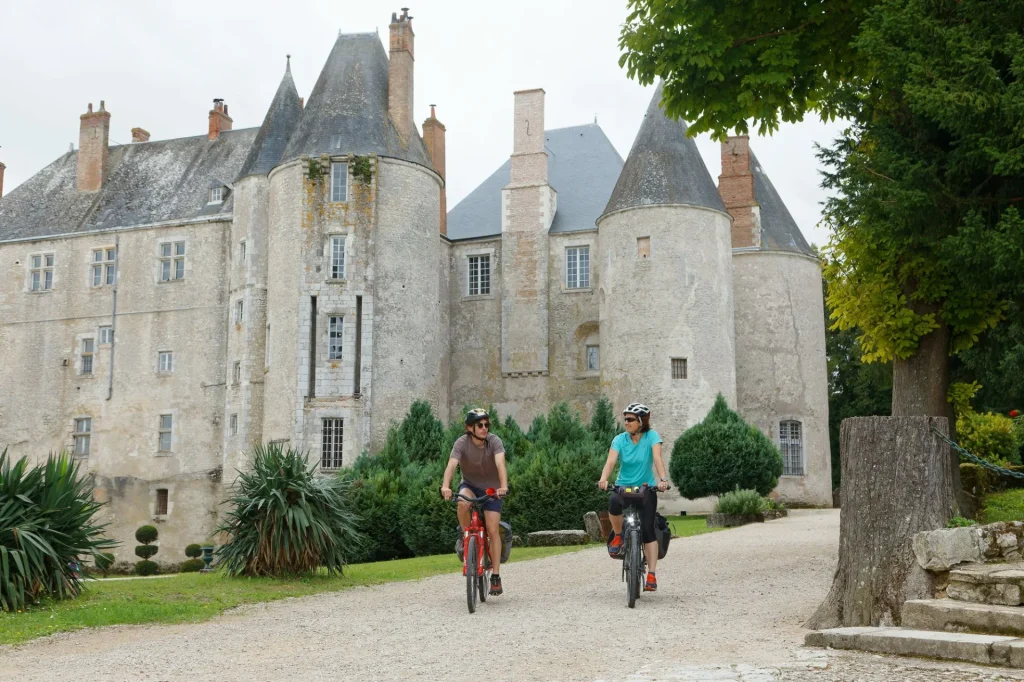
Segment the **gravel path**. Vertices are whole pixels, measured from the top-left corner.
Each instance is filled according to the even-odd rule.
[[[479,644],[475,677],[489,652],[487,680],[577,680],[581,681],[716,680],[763,682],[778,680],[977,680],[1022,679],[1008,672],[965,666],[933,666],[924,662],[801,648],[804,622],[828,591],[837,553],[839,511],[796,511],[787,519],[674,541],[669,555],[659,568],[659,593],[642,597],[635,610],[627,610],[618,565],[599,548],[506,566],[503,571],[506,594],[480,606],[476,615],[467,614],[463,580],[455,574],[240,608],[204,624],[171,626],[125,626],[58,635],[17,647],[0,647],[0,680],[64,680],[72,670],[96,680],[195,680],[210,676],[224,682],[259,680],[432,680],[461,678],[466,645]]]

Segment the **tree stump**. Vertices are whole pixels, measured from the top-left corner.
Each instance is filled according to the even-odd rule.
[[[944,435],[948,432],[947,419],[940,417],[858,417],[844,420],[841,425],[842,500],[838,565],[830,593],[805,626],[814,629],[837,627],[899,625],[904,600],[934,597],[935,579],[917,564],[912,548],[912,538],[918,532],[943,528],[955,512],[955,496],[949,466],[950,454],[948,446],[931,431],[932,424]]]

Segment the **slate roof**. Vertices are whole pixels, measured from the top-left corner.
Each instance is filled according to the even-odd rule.
[[[291,136],[303,114],[303,109],[291,73],[289,60],[286,71],[252,146],[239,174],[239,178],[255,174],[266,174],[278,164]]]
[[[546,131],[546,149],[548,153],[549,183],[557,191],[557,208],[550,233],[572,232],[593,229],[622,168],[623,161],[598,124],[577,126]],[[447,233],[449,239],[454,240],[501,235],[501,191],[509,182],[510,161],[507,161],[448,212]]]
[[[68,152],[0,199],[0,241],[48,236],[193,218],[231,212],[233,204],[230,193],[223,204],[208,205],[209,187],[214,179],[227,186],[237,176],[259,130],[251,128],[222,132],[217,140],[209,141],[207,135],[110,147],[107,180],[98,192],[78,192],[77,187],[77,151]]]
[[[692,138],[687,137],[686,123],[667,118],[661,108],[662,87],[660,83],[652,98],[643,122],[605,209],[604,213],[638,206],[664,204],[683,204],[709,208],[725,212],[725,206]]]
[[[806,241],[792,216],[752,151],[750,151],[750,167],[754,180],[754,189],[755,199],[760,206],[761,238],[761,250],[785,251],[812,256],[815,254]]]
[[[376,154],[406,160],[433,168],[418,132],[407,144],[403,144],[395,127],[388,117],[388,59],[377,33],[364,34],[343,34],[339,36],[312,91],[300,121],[281,158],[282,162],[294,160],[303,155],[318,156],[322,153],[343,154]]]

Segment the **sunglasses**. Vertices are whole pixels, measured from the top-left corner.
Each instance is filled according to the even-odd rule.
[[[624,419],[625,424],[626,423],[634,423],[639,421],[638,419],[631,417],[629,417]]]
[[[489,430],[490,426],[489,422],[479,422],[475,424],[474,423],[474,428],[479,427],[485,428]]]

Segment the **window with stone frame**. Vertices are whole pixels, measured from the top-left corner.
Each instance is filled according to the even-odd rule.
[[[169,512],[169,490],[164,488],[160,488],[156,490],[156,499],[154,513],[157,516],[166,516]]]
[[[476,255],[472,256],[468,256],[468,296],[485,295],[490,294],[491,276],[491,260],[490,255]]]
[[[182,280],[185,276],[185,255],[186,249],[184,240],[175,242],[160,243],[160,281],[164,282]]]
[[[598,371],[600,370],[599,345],[586,345],[586,371],[591,372]]]
[[[81,361],[80,370],[80,375],[92,375],[94,368],[95,340],[91,338],[84,338],[81,343],[81,353],[80,357]]]
[[[209,195],[208,204],[218,204],[223,202],[224,194],[224,187],[214,187],[209,189]]]
[[[688,378],[688,364],[686,358],[671,358],[671,373],[672,379],[678,379],[682,380]]]
[[[174,370],[174,361],[173,352],[169,351],[158,351],[158,371],[161,373],[172,373]]]
[[[76,418],[74,422],[73,443],[75,456],[83,457],[90,455],[91,443],[91,418]]]
[[[328,335],[328,360],[334,361],[343,359],[343,316],[329,316]]]
[[[242,375],[241,366],[241,362],[236,360],[233,364],[232,381],[233,384],[240,384]]]
[[[584,289],[590,287],[590,261],[589,246],[573,246],[566,248],[566,287],[570,289]]]
[[[109,325],[99,326],[99,345],[110,345],[113,341],[113,327]]]
[[[343,418],[323,418],[321,440],[322,445],[321,470],[333,470],[340,469],[343,465]]]
[[[116,281],[117,267],[117,252],[115,247],[108,247],[106,248],[94,249],[92,253],[91,276],[90,280],[93,287],[98,287],[110,285],[114,285]]]
[[[344,202],[348,201],[348,163],[342,162],[335,162],[331,164],[331,202]]]
[[[232,414],[229,418],[229,432],[230,436],[237,436],[238,432],[238,414]]]
[[[802,440],[802,423],[794,420],[780,421],[779,430],[780,449],[783,461],[783,475],[792,476],[804,476],[804,470]]]
[[[235,324],[242,324],[244,320],[244,299],[239,299],[235,305],[235,311],[234,320]]]
[[[162,453],[170,453],[172,446],[173,420],[173,415],[169,414],[161,414],[159,420],[158,443],[158,451]]]
[[[37,254],[30,256],[29,286],[29,290],[33,292],[51,291],[53,287],[55,256],[51,252],[47,254]]]
[[[329,271],[331,280],[343,280],[347,277],[345,271],[346,265],[346,237],[342,235],[331,236],[330,243],[330,266]]]
[[[239,246],[239,257],[240,265],[244,266],[246,262],[247,252],[247,244],[246,240],[241,240]]]

